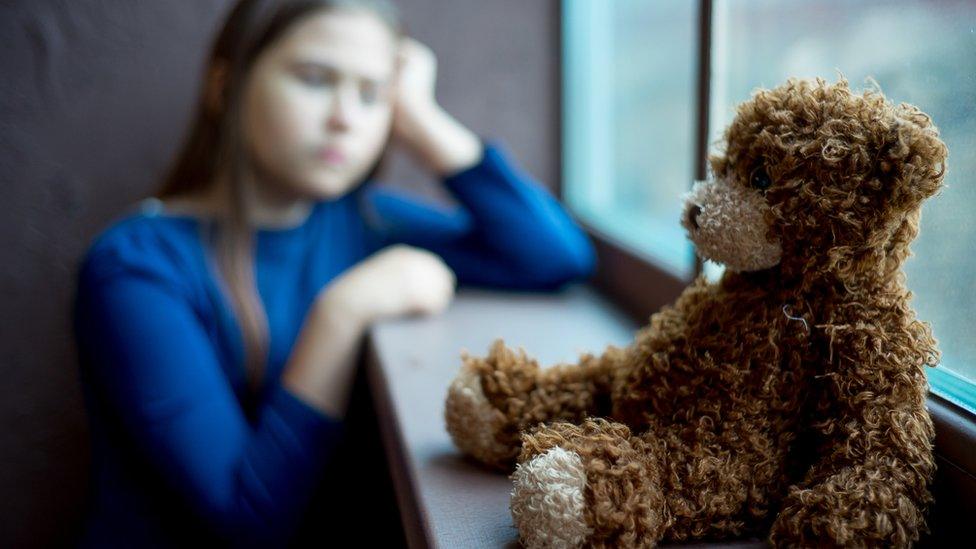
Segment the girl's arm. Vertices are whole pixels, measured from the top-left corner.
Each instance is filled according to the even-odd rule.
[[[373,185],[362,192],[360,206],[367,223],[384,243],[400,242],[425,248],[439,255],[456,273],[459,283],[523,289],[553,289],[569,281],[583,279],[594,270],[595,254],[589,238],[548,191],[515,168],[504,150],[493,142],[484,146],[482,158],[473,166],[444,178],[443,182],[462,205],[451,208],[440,206],[404,192]]]
[[[293,347],[282,378],[284,384],[311,405],[329,415],[343,415],[351,384],[358,342],[366,327],[375,320],[409,314],[428,314],[440,312],[450,303],[456,282],[454,275],[439,258],[426,251],[402,246],[392,246],[372,255],[335,278],[320,291],[306,317],[302,330]]]
[[[343,420],[359,337],[367,325],[375,319],[413,313],[436,313],[448,305],[455,282],[452,274],[434,254],[401,246],[388,248],[351,268],[324,287],[310,309],[280,381],[275,378],[252,426],[245,416],[203,324],[191,304],[192,291],[173,265],[152,250],[165,249],[147,232],[116,239],[89,255],[81,268],[75,310],[75,327],[84,378],[110,415],[121,423],[126,438],[168,485],[176,488],[195,512],[220,535],[237,545],[282,546],[293,532],[344,430]]]
[[[89,259],[82,268],[75,308],[75,325],[84,378],[112,416],[120,421],[127,439],[165,480],[183,494],[189,506],[221,535],[235,542],[276,544],[290,536],[344,428],[340,418],[317,411],[276,381],[260,408],[254,426],[249,423],[218,360],[215,349],[178,278],[163,266],[146,263],[138,269],[119,269],[114,253],[103,253]]]
[[[516,168],[505,152],[495,143],[483,144],[479,138],[440,107],[434,99],[436,61],[430,50],[414,41],[408,41],[403,45],[394,124],[396,137],[434,171],[463,206],[454,208],[438,207],[406,194],[379,187],[368,188],[362,195],[364,214],[385,242],[402,242],[427,248],[441,256],[456,271],[459,282],[527,289],[551,288],[589,275],[594,268],[595,256],[590,240],[548,191]]]

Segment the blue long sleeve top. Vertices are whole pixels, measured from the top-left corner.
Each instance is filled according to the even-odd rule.
[[[241,333],[205,255],[200,228],[206,220],[167,213],[151,200],[116,221],[96,238],[81,262],[74,308],[74,324],[84,393],[93,437],[93,493],[82,546],[152,546],[211,540],[240,545],[282,545],[293,532],[343,432],[343,420],[320,412],[280,385],[280,376],[306,313],[319,290],[340,273],[386,245],[399,242],[424,247],[440,255],[457,275],[459,284],[547,290],[589,276],[595,264],[590,241],[549,192],[516,168],[500,144],[488,141],[478,164],[442,180],[459,204],[453,208],[436,205],[412,195],[368,182],[335,199],[317,202],[300,227],[256,230],[255,268],[257,288],[267,314],[270,339],[263,388],[257,399],[247,400]]]

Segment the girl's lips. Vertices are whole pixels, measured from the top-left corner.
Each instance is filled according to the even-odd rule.
[[[344,163],[346,160],[345,154],[339,149],[332,147],[325,147],[327,148],[320,149],[316,155],[318,159],[328,164],[332,164],[336,165]]]

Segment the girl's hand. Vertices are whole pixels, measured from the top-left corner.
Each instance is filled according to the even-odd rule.
[[[455,275],[438,256],[424,250],[403,245],[398,245],[383,249],[341,274],[320,291],[305,320],[282,376],[283,385],[315,408],[334,417],[344,417],[355,368],[356,349],[365,328],[377,319],[413,313],[436,313],[446,308],[454,294]]]
[[[480,139],[440,107],[435,98],[437,63],[434,53],[426,46],[411,38],[404,38],[400,44],[394,104],[393,129],[394,137],[405,145],[437,174],[444,176],[460,171],[477,163],[481,158],[482,146]]]
[[[400,44],[397,63],[397,82],[395,100],[395,112],[394,125],[400,124],[400,130],[407,129],[403,127],[409,119],[414,119],[438,108],[435,96],[435,87],[437,68],[437,60],[432,50],[416,40],[409,38],[404,38]]]
[[[456,284],[456,277],[439,256],[425,250],[404,245],[394,245],[381,250],[339,276],[323,289],[317,299],[315,306],[329,309],[329,315],[345,318],[352,325],[363,328],[377,320],[409,314],[431,314],[443,311],[453,298]]]

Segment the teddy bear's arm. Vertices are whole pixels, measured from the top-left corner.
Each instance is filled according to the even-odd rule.
[[[449,388],[445,409],[446,426],[454,442],[461,450],[488,465],[509,472],[513,467],[521,445],[520,435],[523,430],[540,424],[558,420],[579,421],[588,416],[609,414],[611,386],[614,374],[629,354],[627,349],[610,346],[600,355],[583,354],[577,364],[561,364],[542,369],[535,360],[528,358],[521,348],[518,352],[508,349],[501,339],[495,341],[486,357],[472,357],[465,354],[462,369]]]
[[[888,341],[878,345],[837,341],[851,351],[838,352],[835,370],[825,375],[828,380],[815,414],[820,419],[812,426],[821,436],[820,452],[803,483],[791,487],[772,528],[770,540],[774,545],[805,546],[828,542],[841,546],[909,546],[925,527],[924,512],[931,499],[928,488],[935,466],[932,452],[933,426],[924,404],[926,388],[925,374],[914,350],[899,353],[899,349],[912,348],[890,344],[893,338],[882,338],[877,341]]]

